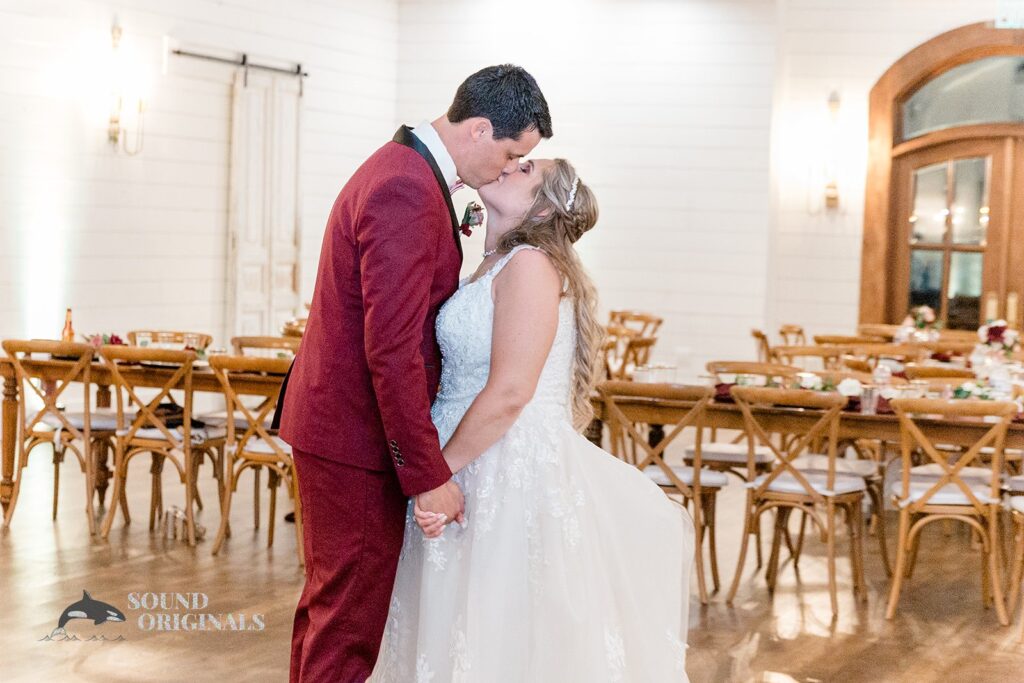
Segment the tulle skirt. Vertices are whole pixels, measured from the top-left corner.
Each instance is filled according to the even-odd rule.
[[[426,540],[413,520],[411,506],[384,639],[372,682],[457,683],[596,683],[622,681],[650,683],[685,681],[685,648],[694,530],[688,511],[670,499],[640,471],[595,446],[572,428],[565,405],[530,403],[506,435],[455,477],[466,497],[466,526],[449,525],[439,539]],[[444,444],[467,406],[437,403],[433,414]]]

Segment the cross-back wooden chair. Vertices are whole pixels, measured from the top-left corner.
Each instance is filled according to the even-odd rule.
[[[806,346],[806,334],[802,325],[790,324],[783,324],[780,328],[778,333],[783,345],[790,346]]]
[[[850,535],[850,550],[854,594],[861,599],[866,598],[863,566],[861,506],[866,485],[862,478],[837,472],[837,449],[840,412],[847,400],[839,395],[800,390],[737,386],[730,391],[741,410],[751,446],[747,463],[751,476],[756,470],[752,445],[759,444],[769,446],[773,456],[773,469],[753,479],[748,488],[740,553],[727,603],[732,604],[742,578],[749,538],[759,527],[760,515],[770,510],[776,511],[772,548],[766,574],[769,590],[774,592],[777,577],[781,540],[788,535],[788,520],[792,511],[797,510],[814,523],[827,547],[830,598],[833,614],[838,613],[836,560],[837,518],[840,510],[844,511]],[[816,411],[809,417],[805,414],[795,415],[789,431],[793,437],[784,447],[776,446],[762,424],[757,411],[762,408],[777,409],[782,407]],[[826,470],[803,470],[796,461],[815,443],[822,441],[826,444]]]
[[[975,375],[973,371],[967,368],[959,368],[932,366],[915,363],[910,363],[905,366],[904,372],[909,380],[917,380],[922,379],[926,380],[937,379],[958,379],[966,381],[975,379]]]
[[[85,479],[86,495],[85,513],[90,534],[96,533],[95,509],[93,501],[95,485],[95,455],[92,447],[95,440],[112,434],[111,425],[102,424],[103,429],[96,430],[92,423],[90,374],[94,348],[86,344],[51,341],[4,340],[2,346],[13,365],[22,399],[18,403],[18,458],[13,491],[3,524],[5,529],[9,527],[19,496],[29,456],[34,449],[43,444],[51,444],[53,452],[54,480],[52,507],[52,519],[56,519],[58,506],[60,466],[68,449],[75,455]],[[67,359],[68,367],[55,384],[55,390],[50,394],[36,385],[24,365],[24,360],[36,353]],[[73,384],[81,384],[84,390],[82,398],[84,409],[80,412],[66,412],[58,407],[58,402]],[[32,416],[28,415],[27,405],[31,397],[37,400],[44,406]]]
[[[213,548],[213,554],[217,554],[230,533],[230,512],[232,497],[242,473],[249,468],[253,471],[257,488],[259,484],[258,474],[264,467],[268,471],[270,495],[268,531],[268,547],[272,546],[274,538],[277,490],[282,481],[295,507],[295,525],[299,562],[304,565],[302,514],[296,472],[293,461],[291,447],[269,428],[268,422],[277,404],[277,396],[264,398],[257,407],[247,406],[236,387],[237,378],[257,374],[286,374],[290,365],[290,359],[216,355],[210,358],[210,364],[222,387],[231,419],[227,419],[227,474],[220,527]],[[257,507],[255,527],[259,527],[259,515]],[[244,429],[236,428],[240,421],[244,423]]]
[[[771,344],[766,334],[761,329],[753,328],[751,331],[751,336],[754,340],[756,348],[756,357],[758,362],[765,363],[771,363],[773,358]]]
[[[636,331],[618,324],[609,324],[605,329],[605,335],[602,350],[605,367],[605,379],[611,379],[618,378],[624,370],[624,357],[629,339],[639,336]]]
[[[929,354],[928,350],[920,344],[865,344],[854,346],[849,348],[848,354],[854,358],[867,361],[872,371],[881,359],[893,360],[904,364],[920,361]],[[851,367],[851,369],[860,369]]]
[[[278,358],[294,356],[301,343],[301,338],[288,336],[277,337],[273,336],[239,336],[231,339],[231,344],[235,355],[254,355]]]
[[[119,500],[124,494],[128,465],[138,455],[148,452],[151,456],[151,493],[149,529],[154,530],[162,503],[162,473],[164,462],[169,460],[174,466],[185,489],[185,512],[188,543],[194,546],[196,542],[193,505],[196,501],[198,470],[205,454],[213,460],[219,496],[223,500],[223,463],[217,455],[223,452],[225,431],[221,427],[192,427],[192,387],[194,352],[126,346],[103,346],[98,352],[111,374],[116,396],[117,418],[113,500]],[[138,391],[144,388],[136,383],[131,375],[121,372],[122,363],[140,363],[151,362],[171,365],[172,374],[155,392],[155,396],[147,400]],[[157,413],[158,407],[165,399],[174,403],[172,391],[183,392],[181,428],[169,427],[166,418]],[[102,537],[108,538],[117,508],[112,504],[103,522]],[[133,415],[126,412],[129,401],[139,409]],[[131,523],[128,510],[124,507],[125,524]]]
[[[730,381],[742,377],[757,385],[784,385],[795,377],[797,373],[802,372],[800,368],[784,364],[746,361],[711,361],[706,364],[706,370],[715,380],[732,384],[738,382]]]
[[[846,370],[870,375],[873,370],[873,364],[868,360],[856,357],[848,354],[844,354],[841,359],[841,368]]]
[[[806,345],[792,346],[776,346],[771,349],[772,361],[784,365],[799,366],[809,370],[823,370],[838,369],[841,363],[841,359],[845,351],[844,347],[814,345],[810,346]]]
[[[620,360],[609,365],[609,377],[614,380],[627,380],[632,379],[634,370],[638,367],[648,364],[651,351],[657,342],[657,337],[651,337],[631,336],[624,339],[624,349]]]
[[[872,506],[869,527],[872,535],[877,536],[881,555],[887,575],[891,575],[892,568],[888,550],[884,512],[884,486],[887,461],[885,444],[875,439],[855,439],[841,440],[839,444],[840,457],[849,447],[853,449],[859,460],[841,457],[837,462],[843,473],[864,477]],[[815,373],[827,384],[836,387],[845,379],[855,379],[863,385],[870,385],[874,380],[870,373],[847,370],[832,370]],[[901,377],[892,377],[890,383],[897,388],[905,385],[909,382]],[[803,537],[804,528],[802,522],[801,531],[801,545]]]
[[[891,324],[881,324],[868,323],[864,324],[860,324],[857,329],[858,334],[867,336],[880,337],[887,341],[891,341],[900,330],[900,326]]]
[[[611,311],[609,317],[610,325],[621,326],[635,331],[641,336],[655,336],[663,322],[663,318],[653,314],[640,311],[630,310],[619,310],[617,311]]]
[[[174,344],[184,344],[187,336],[194,336],[198,344],[197,349],[204,349],[210,346],[212,342],[212,336],[205,333],[201,333],[185,331],[161,330],[134,330],[128,332],[128,341],[130,346],[137,346],[138,336],[146,334],[150,335],[151,343],[158,344],[163,338]]]
[[[1022,588],[1022,580],[1024,580],[1024,478],[1018,475],[1007,482],[1008,495],[1006,501],[1006,505],[1009,510],[1014,532],[1012,544],[1012,558],[1009,566],[1010,576],[1007,603],[1008,616],[1012,616],[1021,602]],[[1024,629],[1019,639],[1024,643]],[[1024,609],[1022,609],[1021,621],[1024,622]]]
[[[795,367],[773,363],[748,362],[744,361],[711,361],[705,367],[715,384],[747,384],[785,386],[793,382],[800,369]],[[746,482],[747,476],[745,466],[747,458],[746,432],[741,432],[733,441],[718,441],[716,430],[711,430],[709,442],[703,444],[703,462],[706,467],[728,474],[732,474]],[[759,446],[754,449],[759,472],[772,462],[770,448]],[[692,452],[687,449],[686,456],[688,460],[692,456]]]
[[[1004,446],[1007,429],[1017,410],[1017,404],[1009,401],[919,399],[894,399],[891,404],[899,420],[901,436],[901,479],[894,491],[894,499],[900,512],[896,565],[886,612],[886,619],[894,618],[902,585],[915,561],[920,532],[927,524],[941,520],[959,521],[969,525],[978,535],[983,556],[982,593],[984,604],[994,604],[999,622],[1008,626],[1009,620],[1003,597],[1001,570],[1000,512]],[[948,451],[939,449],[927,432],[927,422],[937,417],[983,421],[992,426],[973,444],[951,463]],[[916,453],[922,453],[932,461],[925,465],[915,465]]]
[[[703,554],[704,537],[708,540],[708,553],[714,591],[720,587],[715,536],[715,504],[717,493],[728,481],[723,473],[702,469],[700,449],[706,408],[714,393],[709,387],[627,382],[602,382],[597,388],[603,400],[610,434],[610,453],[637,467],[668,494],[680,495],[687,503],[693,502],[693,514],[696,531],[696,563],[699,593],[702,603],[708,603]],[[686,429],[692,427],[695,432],[695,454],[691,466],[669,465],[664,458],[666,450]],[[658,409],[672,403],[689,405],[681,417],[665,425],[666,415]],[[645,428],[652,424],[664,424],[667,429],[665,437],[656,444],[649,443],[649,434]]]

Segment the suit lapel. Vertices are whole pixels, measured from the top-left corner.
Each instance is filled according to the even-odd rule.
[[[410,127],[402,125],[394,136],[393,141],[408,147],[412,149],[425,159],[440,187],[448,209],[452,226],[453,237],[458,248],[461,260],[463,256],[462,246],[460,236],[460,228],[451,197],[451,193],[435,159],[425,144],[414,135]]]

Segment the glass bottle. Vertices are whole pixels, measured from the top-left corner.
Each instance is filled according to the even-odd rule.
[[[66,311],[65,325],[64,326],[61,339],[65,342],[74,342],[75,338],[75,333],[72,324],[72,310],[69,306]]]

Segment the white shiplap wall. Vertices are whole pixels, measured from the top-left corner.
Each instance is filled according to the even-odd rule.
[[[164,35],[190,46],[244,51],[264,60],[301,61],[313,77],[307,80],[302,136],[303,297],[310,297],[325,217],[338,190],[358,164],[403,122],[413,123],[443,113],[460,80],[480,66],[507,60],[523,64],[538,78],[552,105],[556,135],[535,153],[572,159],[599,194],[603,219],[579,246],[602,294],[602,309],[631,307],[664,312],[666,321],[657,359],[681,362],[690,374],[711,357],[749,357],[748,328],[800,321],[812,331],[852,329],[856,321],[866,139],[868,89],[891,62],[933,34],[994,15],[995,0],[575,0],[500,3],[496,0],[295,0],[124,0],[10,0],[0,5],[0,337],[59,333],[64,306],[73,306],[78,331],[123,331],[140,325],[208,329],[222,342],[231,68],[172,57],[167,75],[159,74]],[[136,158],[112,152],[104,138],[109,106],[109,28],[116,14],[124,28],[126,44],[150,76],[144,152]],[[836,215],[820,212],[821,140],[826,98],[833,88],[842,92],[839,162],[843,210]],[[467,255],[479,253],[479,236],[468,241]],[[455,200],[461,206],[473,196],[465,190]]]
[[[61,0],[17,1],[0,4],[0,337],[59,335],[65,306],[73,307],[77,331],[124,331],[138,326],[209,330],[223,344],[230,108],[231,67],[171,56],[165,76],[161,71],[164,35],[187,47],[249,53],[256,62],[301,62],[311,76],[306,82],[301,142],[302,289],[305,301],[310,297],[325,219],[338,190],[362,160],[393,133],[398,23],[396,2],[341,0],[127,0],[120,2]],[[143,153],[133,158],[113,151],[105,141],[110,98],[110,28],[115,16],[124,29],[126,55],[139,64],[148,93]]]
[[[494,0],[403,0],[399,6],[398,116],[410,124],[443,113],[462,78],[493,62],[515,62],[527,68],[538,80],[551,106],[555,136],[537,146],[534,156],[564,156],[576,164],[584,180],[594,188],[602,211],[598,227],[580,242],[579,249],[600,290],[602,311],[624,307],[659,311],[666,319],[655,359],[681,363],[683,373],[693,372],[711,357],[749,356],[748,327],[765,318],[769,235],[769,139],[775,65],[775,3],[770,0],[681,0],[676,2],[585,0],[501,2]],[[466,270],[475,269],[483,236],[467,240]],[[457,208],[472,197],[467,189],[456,196]],[[679,347],[690,349],[690,356],[676,355]]]
[[[939,34],[960,26],[994,18],[996,0],[782,0],[780,6],[778,93],[773,138],[773,179],[775,206],[768,321],[773,335],[781,323],[801,323],[812,332],[853,332],[858,316],[861,248],[865,176],[867,167],[868,95],[875,82],[891,64],[918,45]],[[828,136],[827,98],[833,89],[841,93],[837,153],[842,210],[838,212],[821,211],[823,148]]]

